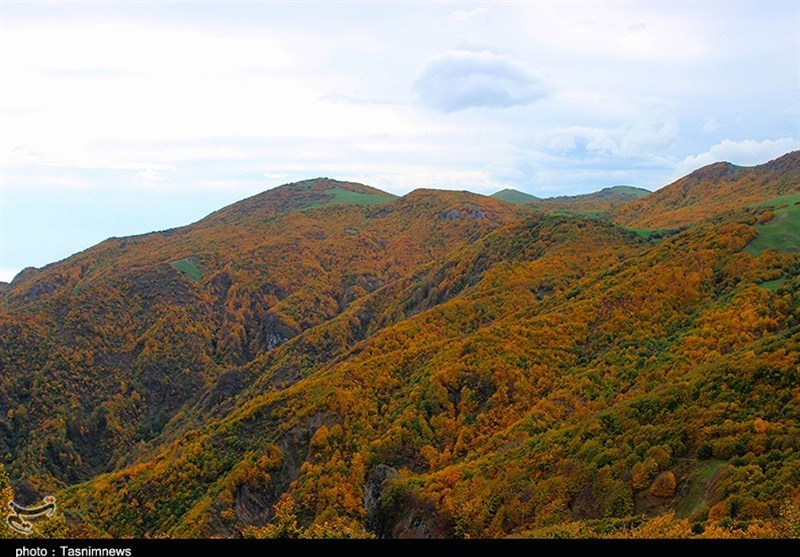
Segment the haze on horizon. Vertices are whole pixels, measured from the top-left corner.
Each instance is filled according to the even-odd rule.
[[[582,194],[620,183],[655,189],[703,165],[722,160],[742,165],[762,163],[800,147],[800,7],[797,2],[708,2],[556,3],[211,3],[0,3],[0,183],[0,280],[10,280],[23,266],[48,264],[107,238],[168,228],[195,221],[221,206],[283,183],[319,176],[358,181],[399,195],[423,187],[491,192],[510,187],[539,196]]]

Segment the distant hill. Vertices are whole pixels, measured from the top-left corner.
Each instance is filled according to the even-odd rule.
[[[539,200],[539,198],[530,194],[513,189],[505,189],[495,193],[490,196],[499,199],[512,203],[519,204],[525,204]]]
[[[767,163],[752,167],[743,167],[724,162],[717,163],[701,168],[644,198],[618,207],[612,212],[611,217],[616,223],[637,228],[676,228],[694,223],[724,211],[742,208],[772,198],[800,191],[800,151],[795,151]]]
[[[362,184],[341,181],[324,178],[317,178],[284,185],[266,191],[228,206],[212,214],[202,221],[206,224],[253,215],[269,215],[296,210],[308,209],[328,205],[375,205],[392,201],[396,196]]]
[[[108,240],[57,263],[21,272],[0,296],[0,484],[7,473],[22,505],[54,493],[59,508],[46,533],[55,537],[386,537],[787,537],[800,529],[800,397],[800,263],[797,153],[749,170],[715,164],[652,194],[625,185],[582,196],[520,204],[466,192],[417,190],[398,198],[362,184],[320,178],[281,186],[221,209],[199,222],[161,232]],[[645,228],[684,228],[648,234]]]
[[[592,193],[573,196],[564,196],[542,199],[536,201],[530,204],[536,208],[553,211],[561,211],[588,214],[604,214],[613,208],[633,200],[644,198],[652,192],[648,190],[632,186],[616,185]]]

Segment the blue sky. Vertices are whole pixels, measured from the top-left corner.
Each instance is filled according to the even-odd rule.
[[[399,194],[421,187],[465,189],[487,194],[509,186],[541,196],[582,193],[621,183],[656,189],[700,166],[723,159],[746,166],[763,162],[800,147],[800,7],[794,0],[778,2],[364,2],[180,2],[0,3],[0,169],[2,173],[0,280],[8,280],[23,267],[46,265],[112,236],[140,233],[187,224],[228,203],[287,182],[321,175],[359,181]]]

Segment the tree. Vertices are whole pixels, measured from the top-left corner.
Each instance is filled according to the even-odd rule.
[[[668,471],[663,473],[657,477],[650,488],[650,494],[656,497],[668,498],[675,496],[676,483],[676,479],[672,471]]]

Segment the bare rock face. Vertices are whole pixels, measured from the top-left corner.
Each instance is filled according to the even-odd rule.
[[[461,208],[454,208],[444,212],[439,216],[443,220],[480,219],[494,216],[492,212],[486,211],[477,205],[470,203],[465,203]]]
[[[381,508],[381,497],[387,482],[397,475],[397,471],[393,468],[386,465],[380,464],[373,469],[368,475],[365,482],[364,497],[364,505],[366,514],[365,525],[366,529],[374,533],[380,538],[386,537],[391,533],[386,531],[386,521]]]

